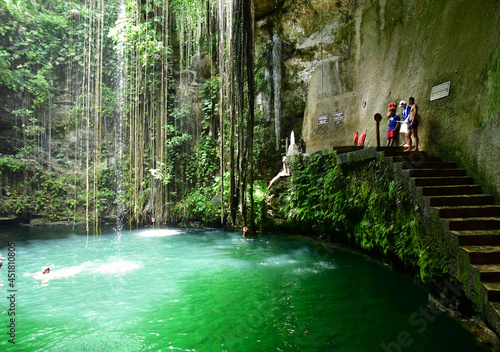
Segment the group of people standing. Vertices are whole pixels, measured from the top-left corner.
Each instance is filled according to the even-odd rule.
[[[418,127],[419,123],[418,118],[418,107],[415,103],[414,97],[410,97],[407,104],[404,100],[400,101],[399,106],[403,109],[401,119],[396,113],[396,103],[390,103],[389,106],[387,116],[389,120],[389,129],[387,135],[387,142],[386,146],[393,146],[395,142],[398,130],[402,139],[401,147],[402,146],[406,147],[405,151],[414,151],[418,150],[419,139],[418,134]],[[414,147],[412,139],[414,140]]]

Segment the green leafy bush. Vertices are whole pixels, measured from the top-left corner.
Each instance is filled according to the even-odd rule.
[[[345,242],[353,244],[374,255],[393,263],[414,269],[424,282],[432,281],[442,276],[448,271],[443,254],[444,249],[440,241],[424,231],[418,212],[413,206],[405,190],[388,177],[388,172],[375,162],[350,171],[341,169],[332,156],[311,155],[308,159],[298,157],[291,163],[292,175],[289,189],[282,196],[283,206],[281,210],[288,221],[289,227],[305,233],[312,233],[332,242]]]
[[[9,172],[7,171],[16,172],[21,171],[25,169],[25,164],[21,161],[19,160],[9,156],[10,157],[0,157],[0,175],[4,172]]]

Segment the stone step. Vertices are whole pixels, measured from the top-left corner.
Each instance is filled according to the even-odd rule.
[[[450,169],[457,168],[457,163],[455,162],[442,162],[444,161],[436,162],[431,162],[433,161],[428,162],[424,161],[425,162],[412,162],[404,161],[403,163],[402,161],[403,167],[403,169],[413,169],[417,168],[422,169]]]
[[[479,273],[479,278],[483,287],[473,286],[472,290],[477,294],[481,295],[481,291],[487,290],[488,299],[491,305],[500,316],[500,205],[495,205],[492,195],[482,194],[482,186],[474,184],[473,178],[467,175],[466,170],[458,167],[457,162],[443,161],[439,158],[429,156],[425,153],[405,153],[387,150],[383,152],[386,158],[391,157],[393,163],[400,163],[406,175],[413,179],[415,186],[422,190],[422,195],[429,199],[430,206],[436,207],[441,221],[457,239],[461,255],[467,254],[471,266]]]
[[[420,187],[429,186],[435,186],[458,185],[471,185],[474,181],[473,177],[467,176],[450,176],[446,177],[412,177],[415,181],[415,185]]]
[[[475,230],[473,231],[452,231],[453,234],[457,236],[459,246],[500,246],[500,230]]]
[[[500,301],[500,282],[483,282],[483,285],[488,292],[488,300],[493,301]]]
[[[461,248],[469,255],[469,259],[471,264],[483,264],[481,265],[490,264],[500,264],[500,246],[462,246]]]
[[[464,169],[453,168],[451,169],[413,169],[409,170],[409,173],[410,177],[447,177],[466,176],[466,170]]]
[[[405,162],[418,165],[424,163],[438,163],[443,161],[438,157],[430,157],[423,153],[416,154],[410,153],[409,155],[407,154],[392,156],[393,162]]]
[[[407,149],[404,147],[398,147],[397,151],[398,150],[402,152],[399,154],[394,155],[394,156],[398,156],[398,155],[407,157],[416,158],[423,158],[428,157],[428,154],[424,151],[414,151],[408,152],[410,151],[404,151]]]
[[[493,217],[491,218],[484,217],[486,218],[450,218],[446,219],[448,222],[450,231],[463,231],[486,230],[500,230],[500,218]]]
[[[474,264],[476,265],[471,265],[478,270],[480,274],[480,278],[482,282],[500,282],[500,264]]]
[[[457,195],[476,195],[481,193],[481,186],[477,185],[452,185],[450,186],[432,186],[422,187],[422,191],[424,196],[436,196]]]
[[[500,205],[483,205],[481,206],[459,206],[437,207],[439,214],[440,218],[463,218],[486,217],[500,217]]]
[[[404,151],[406,149],[403,147],[377,147],[377,151],[379,152],[383,152],[385,157],[395,156],[400,155],[404,155],[409,153]]]
[[[429,196],[430,205],[435,207],[446,206],[455,206],[492,205],[494,204],[494,200],[493,196],[485,194],[473,194],[471,195],[465,195],[433,196]]]
[[[332,148],[338,153],[336,154],[342,154],[355,151],[360,150],[364,148],[363,146],[336,146]]]

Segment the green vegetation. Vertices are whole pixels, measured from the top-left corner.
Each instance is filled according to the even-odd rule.
[[[22,216],[27,222],[31,215],[51,220],[73,217],[95,222],[114,219],[118,207],[127,214],[130,225],[142,225],[154,218],[161,225],[200,221],[214,224],[218,221],[235,226],[261,218],[261,209],[253,210],[254,196],[259,198],[268,175],[267,161],[275,158],[267,141],[273,124],[253,109],[253,55],[248,38],[253,37],[246,2],[239,0],[233,6],[222,2],[148,0],[141,2],[126,0],[121,7],[119,1],[12,1],[0,0],[0,92],[13,97],[11,112],[0,117],[12,123],[12,159],[3,165],[3,213],[16,214],[22,207],[31,210]],[[270,62],[268,57],[259,57],[257,71]],[[52,197],[58,198],[45,208],[41,204]],[[208,58],[200,69],[200,58]],[[12,169],[20,164],[24,172]],[[256,90],[266,89],[262,83]],[[64,190],[57,185],[68,185]]]
[[[14,173],[25,169],[25,164],[22,162],[12,157],[1,157],[0,160],[0,175],[2,175],[5,173],[10,172]]]
[[[442,255],[444,245],[424,231],[418,214],[404,189],[388,177],[389,173],[376,163],[350,170],[343,170],[331,156],[312,155],[307,158],[298,158],[290,165],[293,171],[288,190],[281,196],[283,205],[282,211],[288,222],[288,228],[304,233],[314,234],[329,242],[344,242],[353,244],[380,258],[397,265],[401,264],[419,274],[423,282],[431,282],[438,279],[447,272],[445,260]]]
[[[16,203],[11,202],[11,211],[18,212],[30,200],[36,214],[51,219],[72,217],[101,219],[112,218],[119,203],[128,209],[131,224],[145,224],[152,216],[160,220],[156,223],[189,223],[196,220],[209,225],[219,219],[233,227],[247,222],[246,204],[263,204],[266,182],[277,172],[273,122],[263,113],[249,108],[248,92],[252,89],[265,95],[272,94],[264,73],[272,63],[272,41],[259,37],[256,44],[257,52],[250,58],[255,66],[255,88],[248,84],[247,57],[240,57],[244,40],[235,33],[225,32],[228,23],[246,25],[227,10],[221,15],[216,4],[207,7],[205,1],[126,1],[125,13],[120,13],[117,2],[89,2],[86,7],[78,3],[34,4],[28,1],[0,1],[0,10],[5,21],[0,24],[0,33],[4,39],[0,46],[0,89],[23,93],[27,104],[12,112],[14,131],[22,142],[15,157],[3,160],[0,168],[5,177],[3,186],[15,191]],[[346,233],[350,241],[388,258],[417,258],[424,278],[432,276],[430,242],[419,239],[422,232],[414,210],[399,204],[407,204],[407,197],[374,166],[364,173],[347,174],[337,166],[324,167],[313,158],[313,162],[294,165],[293,187],[286,197],[284,213],[296,229],[312,229],[320,236],[341,236]],[[66,124],[61,122],[57,141],[51,139],[51,110],[54,97],[62,91],[68,92],[71,105]],[[196,79],[202,87],[191,87],[192,79],[183,81],[183,70],[192,70],[203,55],[209,56],[210,76]],[[263,208],[257,205],[252,211],[258,226],[263,220]],[[339,40],[347,40],[352,27],[339,34]],[[120,137],[123,143],[123,155],[117,156]],[[248,183],[254,188],[252,194],[244,191]],[[169,23],[169,13],[174,13],[175,22]],[[56,199],[46,207],[42,204],[50,199]],[[118,182],[124,191],[117,194]],[[126,83],[120,87],[120,74]]]
[[[50,171],[35,167],[34,163],[28,164],[12,157],[1,157],[0,162],[0,173],[2,190],[0,205],[0,216],[16,215],[24,220],[28,220],[33,216],[37,218],[44,218],[50,221],[85,219],[85,212],[83,205],[85,201],[85,193],[84,186],[77,175],[62,172],[54,170]],[[114,214],[116,206],[114,177],[116,172],[113,167],[103,164],[97,188],[90,190],[90,199],[96,199],[99,212],[110,216]]]

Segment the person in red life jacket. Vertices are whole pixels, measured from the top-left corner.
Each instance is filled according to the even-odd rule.
[[[388,106],[387,117],[391,116],[390,115],[390,111],[394,109],[395,111],[397,108],[397,107],[396,103],[389,103]]]

